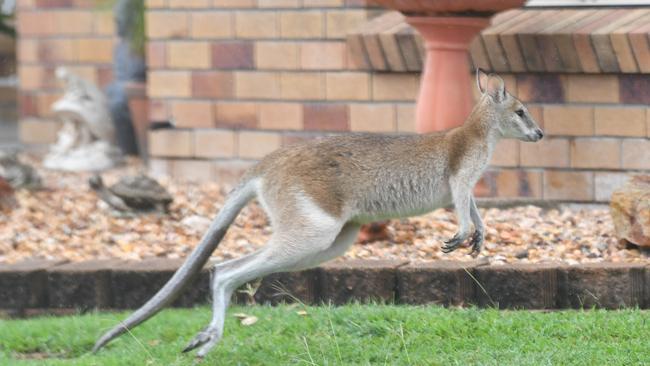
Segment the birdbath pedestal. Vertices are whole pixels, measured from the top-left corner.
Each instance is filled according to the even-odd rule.
[[[416,109],[416,130],[421,133],[444,130],[462,125],[472,109],[471,73],[468,58],[469,45],[473,38],[489,25],[489,19],[494,13],[523,5],[525,0],[460,0],[456,1],[436,0],[425,1],[413,0],[373,0],[376,4],[405,13],[406,21],[420,33],[425,43],[426,57],[420,83],[420,88]]]

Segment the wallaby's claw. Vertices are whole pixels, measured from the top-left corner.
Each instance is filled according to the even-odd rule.
[[[464,239],[460,237],[456,234],[454,237],[447,241],[445,241],[445,245],[442,248],[443,253],[449,253],[455,250],[463,243]]]
[[[220,337],[219,336],[217,329],[207,327],[196,335],[182,351],[184,354],[198,347],[202,347],[197,354],[198,357],[202,357],[216,344]]]
[[[472,247],[470,254],[474,255],[478,255],[480,253],[484,239],[483,232],[476,230],[473,235],[470,242],[470,246]]]

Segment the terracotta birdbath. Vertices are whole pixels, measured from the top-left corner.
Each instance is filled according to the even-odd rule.
[[[522,6],[526,0],[371,0],[375,3],[384,7],[399,11],[406,15],[406,21],[420,33],[425,41],[426,59],[421,79],[416,111],[416,130],[421,133],[449,129],[462,124],[471,111],[472,106],[471,75],[468,59],[468,50],[471,41],[479,32],[488,26],[490,17],[497,12]]]

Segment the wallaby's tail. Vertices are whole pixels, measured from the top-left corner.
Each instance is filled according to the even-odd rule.
[[[227,197],[223,207],[198,245],[172,277],[153,297],[121,323],[103,335],[94,346],[92,352],[96,352],[108,342],[150,318],[178,297],[184,288],[203,267],[224,236],[228,228],[241,210],[254,195],[255,191],[251,180],[247,180],[241,184]]]

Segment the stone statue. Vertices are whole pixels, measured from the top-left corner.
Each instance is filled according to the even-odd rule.
[[[107,105],[105,96],[96,86],[74,74],[65,68],[59,67],[56,71],[56,76],[63,82],[65,92],[64,96],[52,105],[53,114],[64,123],[58,134],[58,139],[44,159],[44,166],[48,168],[72,171],[94,171],[108,169],[122,162],[122,155],[119,149],[114,145],[115,139],[115,129]]]

